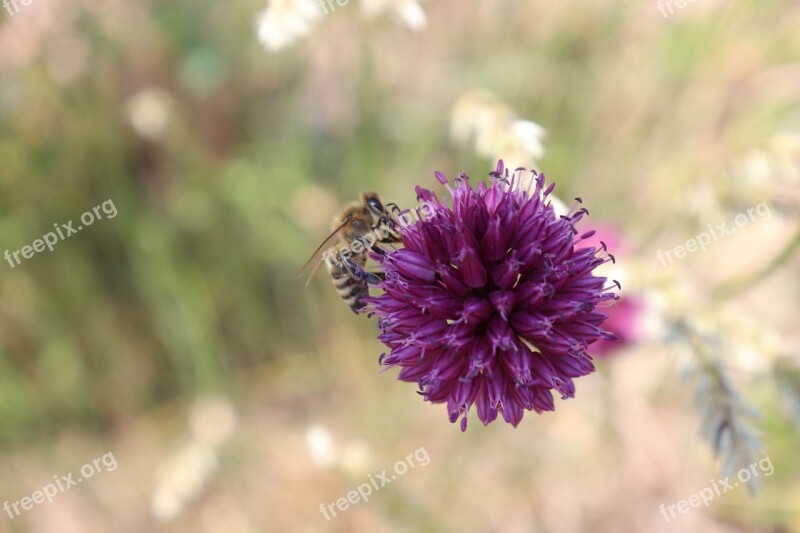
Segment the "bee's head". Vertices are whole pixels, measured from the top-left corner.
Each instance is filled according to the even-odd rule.
[[[371,192],[366,193],[362,193],[362,203],[375,220],[378,220],[386,214],[386,210],[377,193]]]

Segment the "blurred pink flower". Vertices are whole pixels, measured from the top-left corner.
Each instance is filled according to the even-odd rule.
[[[609,316],[604,323],[604,328],[617,336],[619,340],[611,341],[599,339],[588,347],[588,353],[593,356],[604,358],[612,355],[640,339],[639,331],[644,303],[642,298],[634,294],[627,294],[624,290],[620,292],[620,299],[609,303],[609,307],[604,307],[599,310]],[[630,247],[618,230],[609,225],[595,225],[596,233],[591,237],[576,244],[576,249],[588,247],[602,248],[601,240],[617,256],[623,256],[630,252]],[[621,277],[615,272],[602,272],[612,279]],[[604,265],[613,270],[617,265]]]
[[[604,328],[617,336],[618,341],[608,341],[600,339],[587,348],[590,355],[603,358],[614,354],[626,346],[635,342],[639,339],[638,331],[639,325],[639,320],[643,306],[642,301],[635,296],[623,296],[610,307],[601,309],[608,317],[604,323]]]

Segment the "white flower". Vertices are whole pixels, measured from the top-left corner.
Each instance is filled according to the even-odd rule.
[[[427,24],[427,17],[418,0],[361,0],[362,11],[369,17],[374,17],[388,12],[392,12],[402,20],[411,30],[418,31],[423,30]]]
[[[231,438],[237,426],[237,414],[233,403],[226,397],[216,396],[196,400],[190,409],[189,418],[190,438],[185,442],[161,464],[156,476],[156,484],[151,500],[151,509],[155,518],[160,521],[169,521],[179,516],[188,504],[202,494],[218,468],[217,448]]]
[[[267,8],[258,15],[257,20],[258,38],[266,49],[273,52],[286,47],[308,34],[317,23],[322,14],[320,8],[314,0],[270,0]]]
[[[546,133],[543,127],[531,121],[525,120],[516,120],[513,125],[513,135],[520,144],[523,152],[529,155],[534,159],[540,159],[544,154],[544,147],[541,140],[545,137]]]
[[[518,118],[511,109],[490,94],[474,90],[462,96],[455,105],[451,120],[451,136],[454,141],[464,145],[474,141],[474,148],[478,154],[493,160],[503,159],[507,168],[512,169],[522,166],[530,168],[535,166],[537,160],[544,156],[544,147],[542,141],[546,134],[545,128],[534,122]]]
[[[198,441],[188,441],[166,460],[161,466],[156,476],[156,486],[151,499],[151,509],[155,518],[160,521],[169,521],[179,516],[187,504],[202,494],[212,476],[218,468],[218,461],[214,448]]]
[[[149,88],[140,91],[128,99],[125,106],[130,123],[136,133],[143,138],[153,141],[158,140],[163,134],[168,123],[171,112],[171,98],[167,93],[159,89]]]
[[[327,468],[333,466],[336,462],[338,454],[334,440],[331,434],[325,427],[318,425],[311,425],[306,432],[306,443],[309,454],[313,463],[322,468]]]

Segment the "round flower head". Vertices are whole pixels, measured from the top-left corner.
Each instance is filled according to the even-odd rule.
[[[607,316],[595,310],[599,303],[618,298],[606,286],[606,279],[591,274],[596,267],[612,259],[603,246],[577,249],[575,244],[592,236],[593,231],[580,235],[575,225],[588,212],[583,208],[558,217],[547,199],[554,186],[545,187],[544,176],[535,174],[528,191],[518,187],[500,162],[490,181],[472,188],[465,173],[455,179],[452,187],[440,172],[435,175],[453,196],[450,208],[432,192],[417,186],[417,195],[425,208],[421,219],[398,228],[405,247],[373,255],[385,271],[384,294],[368,299],[371,311],[379,316],[380,340],[391,349],[378,360],[385,367],[400,367],[399,380],[418,383],[423,398],[434,403],[446,402],[451,423],[462,417],[461,430],[466,430],[468,412],[474,403],[480,420],[486,425],[501,415],[516,428],[525,410],[554,411],[553,388],[564,398],[575,396],[574,378],[595,371],[586,347],[599,339],[614,339],[614,335],[599,328]]]

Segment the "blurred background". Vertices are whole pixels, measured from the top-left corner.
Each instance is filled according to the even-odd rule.
[[[110,451],[119,464],[16,516],[0,513],[0,532],[214,531],[767,532],[800,531],[800,282],[800,5],[790,0],[711,0],[675,5],[648,0],[561,2],[502,0],[353,0],[319,6],[315,0],[229,1],[32,0],[0,11],[0,251],[15,251],[109,199],[119,210],[20,264],[0,263],[0,501],[16,502]],[[426,404],[391,371],[380,374],[376,321],[350,313],[321,271],[306,290],[294,274],[324,237],[339,206],[369,189],[404,207],[415,204],[415,185],[437,188],[432,171],[483,178],[499,158],[544,171],[565,203],[580,195],[591,213],[581,228],[600,227],[614,244],[622,298],[614,326],[625,342],[597,351],[597,373],[576,380],[577,395],[544,415],[527,414],[517,430],[500,421],[484,428],[474,417],[466,433],[447,421],[446,406]],[[659,511],[766,456],[775,472],[667,521]],[[320,510],[421,447],[431,460],[327,521]],[[769,212],[686,257],[663,262],[657,256],[761,204]]]

